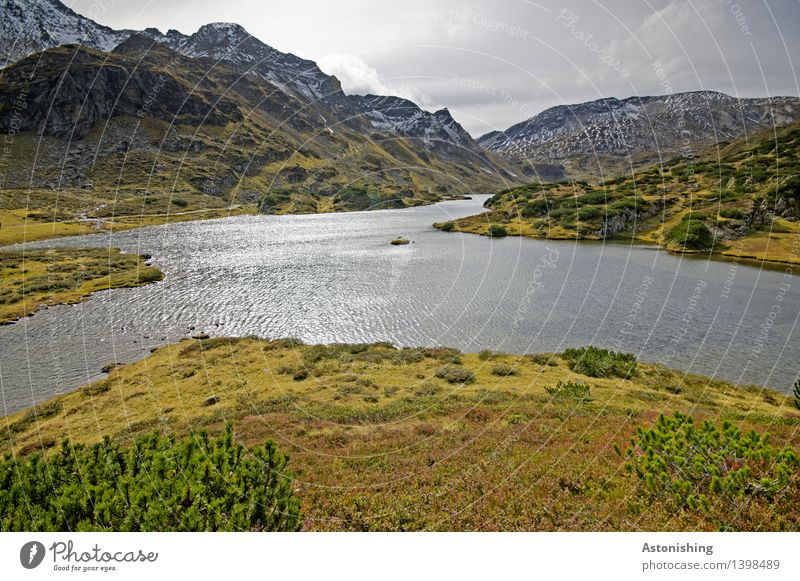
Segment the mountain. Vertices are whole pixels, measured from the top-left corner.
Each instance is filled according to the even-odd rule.
[[[0,107],[0,129],[15,128],[18,158],[5,175],[5,188],[42,188],[50,190],[115,191],[114,211],[164,210],[176,194],[189,208],[258,202],[265,211],[320,211],[404,206],[472,192],[492,191],[537,176],[552,180],[561,178],[559,167],[513,163],[482,149],[445,109],[429,113],[408,100],[386,96],[344,94],[337,78],[326,74],[312,61],[281,52],[259,41],[236,23],[211,23],[188,36],[174,30],[115,31],[74,13],[56,0],[4,0],[2,30],[32,30],[27,45],[14,44],[7,60],[37,50],[0,70],[0,98],[7,102],[24,102],[24,108]]]
[[[800,99],[792,97],[741,99],[709,90],[650,97],[633,97],[625,99],[608,98],[580,104],[553,107],[501,132],[495,131],[482,136],[477,141],[481,146],[512,159],[564,163],[575,177],[595,177],[627,171],[634,167],[668,159],[676,155],[699,151],[715,143],[739,137],[800,119]]]
[[[111,50],[130,35],[132,31],[116,31],[96,23],[76,13],[60,2],[48,0],[0,0],[0,40],[0,68],[31,54],[60,45],[80,43],[87,47],[107,51]]]

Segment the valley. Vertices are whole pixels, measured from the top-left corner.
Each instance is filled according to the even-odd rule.
[[[654,68],[617,37],[603,49],[577,14],[557,19],[581,53],[543,50],[560,30],[540,14],[521,27],[514,11],[501,21],[477,12],[404,10],[399,15],[355,18],[349,5],[306,38],[288,7],[248,7],[247,24],[183,16],[169,27],[108,27],[116,2],[70,8],[58,0],[0,0],[0,442],[0,531],[800,531],[800,401],[797,267],[800,263],[800,96],[775,94],[766,81],[783,63],[771,53],[757,83],[729,83],[685,76],[678,58],[657,63],[658,84],[644,82]],[[375,49],[358,43],[386,20],[406,29],[401,41]],[[281,49],[304,37],[298,55]],[[638,65],[643,82],[623,81]],[[537,45],[520,45],[537,26]],[[658,19],[645,18],[645,38]],[[372,57],[394,73],[371,67]]]

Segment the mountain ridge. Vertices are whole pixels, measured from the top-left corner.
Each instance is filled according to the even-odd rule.
[[[603,171],[614,168],[616,164],[637,166],[666,160],[677,155],[700,151],[713,144],[800,120],[800,97],[737,98],[715,91],[692,91],[655,96],[635,96],[622,99],[609,97],[583,103],[551,107],[503,131],[490,132],[477,138],[478,145],[512,159],[556,163],[565,162],[573,168],[573,174],[585,173],[594,177],[616,172]]]
[[[314,62],[271,48],[234,23],[210,23],[189,36],[173,30],[114,31],[70,11],[56,0],[41,0],[39,8],[26,14],[19,9],[2,13],[0,27],[39,31],[22,50],[41,49],[0,70],[0,94],[11,102],[25,90],[27,108],[19,121],[11,108],[0,110],[0,127],[16,125],[19,160],[8,171],[3,183],[9,188],[76,189],[87,192],[103,189],[117,191],[127,212],[141,207],[141,196],[151,197],[147,210],[163,210],[173,193],[197,210],[195,204],[256,204],[266,212],[307,212],[406,206],[470,193],[493,191],[544,172],[550,180],[562,178],[559,167],[523,167],[482,149],[445,109],[427,112],[410,101],[392,96],[346,95],[336,77],[324,74]],[[6,5],[21,7],[36,4],[30,0],[4,0]],[[85,44],[58,44],[79,37]],[[63,27],[64,18],[76,29],[71,32]],[[165,200],[153,200],[154,188]],[[336,201],[322,199],[342,193]],[[195,195],[214,197],[204,202]]]

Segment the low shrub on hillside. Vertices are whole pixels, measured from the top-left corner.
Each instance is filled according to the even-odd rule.
[[[437,370],[435,376],[450,383],[457,383],[464,384],[473,382],[475,378],[474,374],[467,369],[466,368],[452,365],[448,365]]]
[[[601,378],[614,377],[626,378],[636,374],[636,359],[633,354],[618,352],[591,346],[579,348],[571,348],[564,351],[562,358],[567,361],[570,369],[577,373],[591,377]]]
[[[495,237],[503,237],[507,236],[507,232],[505,227],[501,225],[497,224],[492,224],[489,229],[488,236]]]
[[[518,370],[514,366],[507,364],[500,363],[500,364],[495,365],[491,368],[491,372],[493,375],[502,377],[507,376],[513,376],[518,374]]]
[[[590,393],[590,386],[584,383],[571,381],[563,382],[559,381],[555,386],[548,386],[544,388],[552,397],[560,399],[572,399],[584,401],[588,401]]]
[[[546,366],[554,367],[559,364],[554,360],[554,356],[547,354],[530,354],[526,356],[531,362],[539,365]]]
[[[59,451],[49,455],[34,454],[22,459],[7,455],[0,464],[0,530],[7,531],[292,531],[300,528],[299,503],[293,496],[290,476],[286,471],[287,459],[271,440],[250,450],[235,442],[230,429],[216,440],[202,432],[179,440],[156,433],[137,438],[129,448],[123,448],[107,438],[101,443],[89,447],[64,441]]]
[[[744,434],[729,421],[723,421],[721,428],[709,421],[703,421],[698,427],[691,417],[678,412],[672,417],[661,415],[652,429],[638,428],[627,452],[626,469],[637,476],[645,493],[650,500],[661,500],[673,503],[683,509],[711,511],[712,504],[741,504],[762,498],[772,503],[790,502],[798,496],[797,472],[800,468],[800,458],[791,448],[776,448],[770,445],[768,435],[760,435],[754,431]]]
[[[745,213],[741,210],[737,208],[724,208],[719,211],[719,215],[724,218],[739,220],[741,220],[745,217]]]
[[[676,226],[670,230],[666,237],[667,240],[680,245],[684,248],[694,250],[705,250],[711,248],[714,242],[714,238],[712,233],[702,221],[695,219],[689,219],[681,222]]]

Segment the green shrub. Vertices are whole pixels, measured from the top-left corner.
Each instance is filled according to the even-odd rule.
[[[517,425],[530,422],[532,418],[526,414],[522,413],[511,413],[506,418],[506,422],[510,425]]]
[[[158,269],[154,267],[145,267],[137,272],[137,282],[140,284],[144,284],[159,281],[163,279],[163,273]]]
[[[636,359],[633,354],[617,352],[592,346],[578,348],[572,348],[565,350],[561,357],[566,360],[571,370],[586,376],[599,378],[616,377],[626,378],[636,374]]]
[[[575,198],[576,205],[604,205],[613,199],[614,195],[609,195],[604,191],[588,191],[588,192]]]
[[[545,388],[546,392],[555,398],[562,399],[572,399],[586,401],[590,401],[590,386],[584,383],[571,381],[563,382],[559,381],[555,387],[551,386],[546,386]]]
[[[574,218],[576,214],[576,210],[568,207],[563,207],[565,208],[560,208],[550,211],[548,217],[556,221],[562,221]]]
[[[474,374],[465,368],[452,365],[447,365],[437,370],[435,376],[450,383],[457,383],[464,384],[473,382],[475,377]]]
[[[90,447],[64,441],[59,451],[45,456],[36,453],[25,459],[6,457],[0,464],[0,531],[292,531],[300,528],[299,502],[293,497],[290,475],[286,471],[287,460],[270,441],[249,451],[235,441],[229,428],[226,433],[212,440],[203,432],[178,440],[155,433],[137,438],[131,447],[122,448],[108,438]]]
[[[503,237],[507,236],[507,232],[505,227],[501,225],[497,224],[492,224],[489,229],[488,236],[495,237]]]
[[[516,368],[510,365],[506,364],[496,364],[491,369],[491,373],[496,376],[500,376],[502,377],[509,376],[513,376],[519,374]]]
[[[554,367],[558,365],[552,356],[548,354],[530,354],[526,356],[531,362],[540,365]]]
[[[540,198],[529,203],[522,209],[521,213],[523,217],[528,218],[540,217],[546,215],[549,209],[553,206],[553,202],[545,198]]]
[[[695,219],[689,219],[681,222],[676,226],[670,230],[666,237],[670,241],[677,243],[688,249],[701,250],[707,249],[712,247],[714,240],[713,235],[703,222]]]
[[[439,393],[442,389],[440,385],[433,381],[425,381],[414,391],[414,395],[420,397],[429,397],[434,396]]]
[[[415,363],[422,361],[425,357],[424,353],[421,349],[411,348],[403,348],[396,351],[392,356],[392,360],[395,364],[400,365]]]
[[[456,364],[457,365],[461,363],[461,353],[458,349],[443,347],[435,347],[431,348],[427,348],[423,349],[424,356],[448,363]]]
[[[678,507],[693,510],[710,510],[712,502],[723,501],[726,506],[740,499],[762,497],[773,500],[777,495],[789,499],[787,487],[798,485],[793,479],[800,468],[800,458],[789,448],[776,449],[769,444],[769,437],[752,431],[745,435],[726,419],[720,428],[708,420],[697,427],[692,418],[678,412],[673,418],[661,415],[654,426],[648,429],[638,427],[627,453],[626,468],[638,477],[645,492],[651,500],[658,499],[673,501]]]
[[[81,391],[84,395],[91,396],[99,395],[106,392],[110,391],[110,383],[107,381],[100,381],[85,386],[81,388]]]
[[[793,397],[793,403],[794,407],[800,410],[800,378],[798,378],[793,385],[793,389],[792,393]]]
[[[719,211],[719,216],[726,218],[740,220],[745,217],[745,213],[741,210],[737,208],[724,208]]]
[[[697,211],[689,211],[681,217],[682,221],[696,220],[703,221],[706,219],[706,215],[701,212]]]
[[[490,350],[486,349],[488,350],[483,350],[479,352],[478,356],[481,361],[491,360],[492,359],[496,357],[496,353],[494,351]]]
[[[606,208],[599,206],[585,206],[587,207],[580,208],[577,212],[577,221],[588,221],[596,219],[601,217],[605,215],[607,211]]]
[[[441,224],[440,229],[446,232],[448,232],[452,231],[455,227],[455,226],[454,222],[450,221]]]

